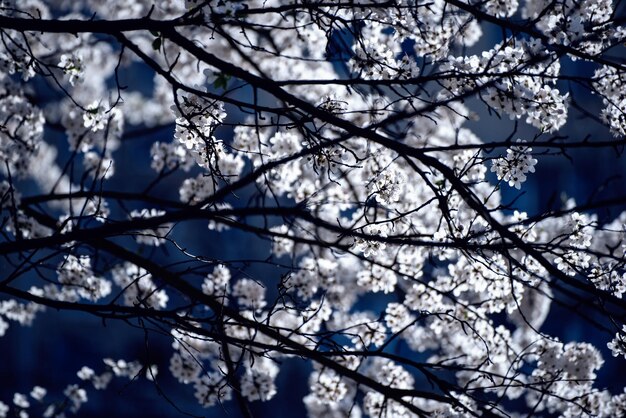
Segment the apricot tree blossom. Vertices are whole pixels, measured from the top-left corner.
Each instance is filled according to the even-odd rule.
[[[598,377],[604,368],[623,368],[626,352],[626,195],[601,195],[607,183],[598,180],[597,193],[580,203],[568,195],[533,212],[523,207],[523,196],[550,182],[541,176],[542,165],[571,158],[570,152],[614,149],[618,158],[626,144],[625,5],[608,0],[557,1],[391,0],[325,1],[321,0],[0,0],[0,227],[0,336],[11,345],[13,327],[34,327],[47,316],[66,311],[92,319],[89,331],[73,330],[88,345],[96,335],[113,340],[108,323],[126,324],[135,332],[137,349],[124,358],[92,343],[99,356],[67,373],[47,364],[45,372],[65,377],[54,385],[2,383],[0,416],[80,417],[96,391],[116,400],[115,384],[152,386],[169,414],[196,414],[187,401],[233,416],[258,417],[258,407],[296,389],[280,378],[287,368],[298,367],[309,376],[300,383],[302,410],[310,417],[504,417],[525,416],[614,417],[626,415],[626,392]],[[555,308],[586,324],[599,336],[593,341],[564,339],[550,323]],[[166,340],[166,350],[151,349]]]

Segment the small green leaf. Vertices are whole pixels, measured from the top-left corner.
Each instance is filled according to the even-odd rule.
[[[155,50],[160,50],[162,42],[162,38],[158,37],[157,39],[156,37],[152,43],[152,48]]]
[[[216,79],[212,85],[216,88],[221,88],[226,89],[229,81],[230,80],[230,76],[226,74],[222,73],[218,73]]]

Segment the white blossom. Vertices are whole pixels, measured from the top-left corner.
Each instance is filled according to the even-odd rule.
[[[501,157],[497,159],[493,160],[491,171],[496,173],[498,180],[503,180],[508,182],[509,186],[520,189],[522,183],[526,181],[528,173],[534,173],[537,160],[530,154],[533,148],[519,145],[507,149],[507,153],[506,157]]]

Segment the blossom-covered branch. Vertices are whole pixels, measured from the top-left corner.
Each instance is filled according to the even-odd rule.
[[[15,388],[11,393],[0,392],[0,415],[63,417],[89,407],[89,394],[127,380],[126,385],[150,384],[173,412],[188,413],[174,383],[193,391],[199,408],[221,407],[234,416],[257,416],[257,404],[280,402],[294,389],[279,383],[291,366],[309,376],[298,391],[305,393],[299,411],[313,417],[621,416],[626,413],[626,393],[598,377],[602,367],[614,368],[626,360],[626,215],[623,194],[605,194],[613,178],[594,179],[596,191],[584,202],[565,196],[538,209],[524,204],[525,194],[559,185],[546,179],[547,167],[583,153],[621,158],[626,138],[626,69],[620,57],[626,37],[623,6],[608,0],[561,1],[349,1],[214,0],[56,1],[25,0],[0,2],[0,337],[12,339],[12,322],[28,328],[56,310],[85,314],[99,325],[110,322],[131,325],[144,358],[125,360],[105,351],[74,369],[58,387]],[[553,325],[559,313],[587,323],[595,339],[574,341]],[[94,328],[93,336],[107,338],[108,327]]]

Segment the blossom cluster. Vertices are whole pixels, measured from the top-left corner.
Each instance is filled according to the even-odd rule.
[[[527,178],[527,174],[535,172],[535,166],[538,160],[532,157],[532,148],[521,145],[517,145],[507,149],[507,155],[493,160],[492,164],[491,171],[495,173],[498,179],[508,182],[509,186],[521,189],[521,184],[525,182]]]
[[[511,119],[525,117],[527,123],[543,131],[554,132],[563,126],[567,119],[568,101],[568,93],[563,94],[556,88],[551,86],[557,81],[560,70],[559,61],[551,54],[546,52],[540,40],[534,40],[530,42],[518,41],[512,46],[508,42],[496,46],[480,55],[454,57],[450,56],[445,67],[453,76],[446,83],[451,94],[456,95],[478,88],[485,88],[481,96],[486,103],[497,112],[507,113]]]

